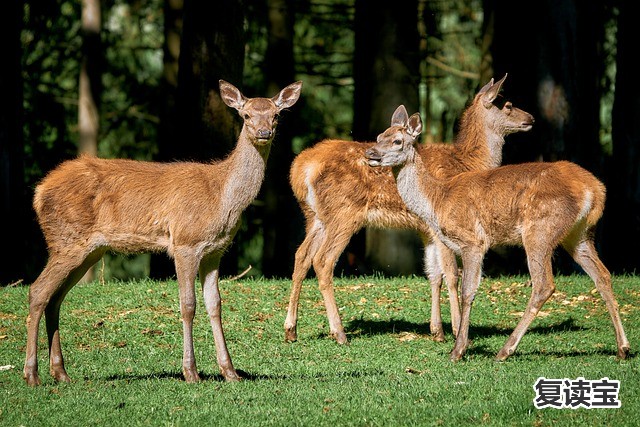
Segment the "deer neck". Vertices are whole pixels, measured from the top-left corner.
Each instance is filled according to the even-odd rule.
[[[224,179],[222,203],[222,209],[230,219],[235,215],[238,219],[242,212],[258,195],[265,176],[265,170],[271,144],[260,146],[253,145],[247,136],[243,127],[236,147],[225,161],[224,176],[219,178]]]
[[[477,113],[467,115],[461,125],[457,140],[456,146],[460,155],[460,159],[467,164],[469,170],[490,169],[500,166],[502,162],[502,149],[505,141],[504,135],[497,133],[485,124],[486,118],[480,115]]]
[[[393,168],[393,172],[395,176],[397,188],[400,195],[409,210],[416,214],[430,226],[435,229],[439,229],[438,223],[435,212],[434,202],[440,199],[443,192],[442,185],[437,179],[430,175],[421,158],[413,149],[413,154],[409,156],[409,160],[405,164]]]

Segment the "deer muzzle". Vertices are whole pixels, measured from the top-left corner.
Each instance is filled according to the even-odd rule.
[[[367,159],[370,166],[380,166],[382,158],[382,156],[379,151],[374,148],[370,148],[365,151],[365,158]]]

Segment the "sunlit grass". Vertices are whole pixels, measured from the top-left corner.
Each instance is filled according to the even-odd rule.
[[[189,385],[181,377],[182,333],[176,282],[141,281],[78,285],[69,294],[62,308],[61,335],[67,370],[74,381],[70,384],[56,384],[48,374],[46,339],[42,323],[39,353],[41,388],[28,388],[21,377],[24,357],[28,287],[1,288],[0,294],[0,424],[9,426],[84,425],[309,425],[367,426],[379,425],[635,425],[640,416],[640,378],[637,355],[640,330],[640,279],[634,276],[614,277],[614,289],[633,351],[630,360],[616,361],[616,344],[611,322],[603,302],[586,276],[557,277],[557,291],[523,339],[515,355],[502,364],[492,361],[517,323],[531,292],[524,277],[486,278],[481,285],[472,313],[471,346],[462,363],[450,363],[448,356],[453,344],[446,291],[442,297],[447,342],[434,342],[429,335],[430,294],[427,282],[420,277],[400,278],[365,277],[336,279],[336,296],[350,344],[339,346],[330,337],[321,297],[314,280],[305,281],[301,301],[297,343],[285,343],[283,328],[290,282],[286,280],[241,279],[222,283],[224,328],[234,365],[247,379],[239,383],[223,383],[216,364],[215,347],[200,293],[194,334],[197,363],[203,382]],[[533,404],[535,380],[540,377],[596,380],[605,377],[621,381],[621,409],[536,409]]]

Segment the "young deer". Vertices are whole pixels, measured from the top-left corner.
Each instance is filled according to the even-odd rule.
[[[24,378],[29,385],[39,385],[37,347],[39,322],[44,311],[49,345],[50,373],[58,381],[71,381],[64,367],[59,334],[59,319],[60,307],[67,293],[93,264],[97,262],[107,250],[129,253],[148,251],[165,251],[174,258],[179,290],[180,308],[183,325],[183,375],[187,382],[199,381],[193,346],[192,328],[196,305],[195,280],[198,273],[202,284],[204,300],[214,335],[218,364],[225,379],[230,382],[240,379],[233,365],[226,345],[221,322],[221,300],[218,285],[218,270],[221,257],[236,233],[243,211],[256,197],[263,181],[265,168],[279,113],[294,104],[299,98],[302,82],[292,83],[272,98],[247,98],[233,85],[220,79],[220,95],[228,106],[236,109],[244,121],[235,149],[226,159],[208,164],[188,162],[158,163],[129,160],[82,157],[64,162],[48,174],[36,188],[33,205],[48,246],[49,258],[45,267],[30,289],[26,355]]]
[[[424,259],[426,274],[430,282],[432,295],[430,330],[436,340],[443,341],[444,335],[440,311],[440,290],[444,273],[449,292],[453,331],[456,335],[459,321],[459,308],[457,291],[458,269],[454,253],[432,236],[428,226],[407,210],[397,192],[390,168],[370,168],[364,158],[364,152],[375,144],[338,140],[325,140],[299,154],[293,161],[290,172],[291,186],[306,219],[306,236],[296,252],[288,312],[284,325],[286,341],[297,340],[297,313],[302,283],[313,263],[326,309],[331,334],[339,344],[347,341],[335,299],[332,280],[335,263],[353,235],[363,227],[410,229],[418,231],[425,246]],[[419,150],[431,172],[439,176],[449,176],[463,171],[489,169],[500,165],[505,135],[530,130],[534,121],[531,115],[499,97],[499,93],[507,75],[495,84],[493,78],[478,93],[462,115],[457,140],[452,144],[432,144],[421,146]]]
[[[514,353],[518,344],[542,306],[555,290],[552,269],[552,255],[556,247],[562,246],[592,279],[605,302],[615,328],[618,358],[627,358],[630,347],[623,328],[611,284],[611,275],[599,258],[594,245],[594,229],[603,212],[605,201],[605,186],[589,172],[577,165],[566,161],[529,163],[502,166],[492,170],[466,172],[447,179],[438,178],[430,171],[425,159],[416,150],[416,140],[423,127],[418,113],[408,117],[404,109],[393,116],[391,127],[378,136],[376,145],[365,152],[370,165],[392,167],[399,193],[408,208],[432,228],[446,245],[461,256],[463,272],[461,288],[461,321],[451,359],[455,361],[461,359],[467,349],[471,307],[481,279],[481,269],[484,256],[490,248],[499,245],[520,245],[525,249],[532,282],[532,293],[526,310],[517,326],[497,355],[496,360],[503,360]]]

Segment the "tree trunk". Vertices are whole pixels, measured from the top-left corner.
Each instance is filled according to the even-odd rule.
[[[263,274],[268,277],[288,277],[293,269],[293,262],[298,242],[298,230],[304,227],[302,215],[294,215],[300,210],[289,186],[289,169],[294,157],[292,141],[298,121],[300,108],[295,108],[283,117],[272,145],[271,153],[268,162],[266,178],[262,191],[262,199],[264,200],[263,229],[264,244],[263,248],[262,269]],[[292,0],[267,0],[268,18],[268,44],[264,64],[265,79],[267,88],[266,96],[272,96],[295,79],[293,50],[294,16]]]
[[[22,127],[23,98],[21,68],[21,35],[23,6],[22,2],[12,1],[4,5],[0,28],[0,39],[4,41],[3,54],[4,59],[0,71],[0,89],[3,99],[0,105],[0,213],[7,226],[8,233],[0,250],[0,286],[10,284],[26,278],[26,243],[29,235],[30,211],[25,191],[24,146]]]
[[[83,0],[81,16],[82,48],[82,57],[79,81],[79,104],[78,113],[79,145],[78,149],[81,154],[97,155],[99,123],[99,101],[101,90],[100,56],[102,52],[100,37],[101,37],[101,19],[100,0]]]
[[[354,68],[355,91],[354,96],[354,139],[361,141],[374,141],[377,135],[386,129],[390,124],[391,117],[397,105],[404,104],[410,114],[419,110],[419,53],[418,8],[417,0],[402,3],[402,7],[390,2],[376,3],[364,0],[357,0],[355,12],[355,45]],[[365,256],[368,265],[375,270],[392,275],[403,274],[422,274],[422,245],[415,231],[367,229],[366,233]],[[356,254],[362,257],[361,248],[355,247]],[[347,251],[354,250],[354,244]]]
[[[79,133],[78,148],[79,154],[97,155],[98,145],[99,119],[99,100],[102,87],[101,82],[101,58],[102,53],[101,42],[101,19],[100,0],[83,0],[81,16],[82,50],[82,56],[79,80],[78,115],[78,129]],[[95,277],[94,268],[89,268],[80,282],[91,282]]]
[[[636,250],[629,250],[629,245],[620,242],[630,242],[631,247],[640,240],[640,91],[637,81],[636,64],[636,42],[640,33],[636,24],[636,18],[640,12],[640,4],[634,0],[621,0],[618,18],[617,47],[617,69],[612,123],[613,155],[608,186],[608,202],[604,217],[603,250],[603,260],[610,270],[620,273],[637,273],[640,263]]]

